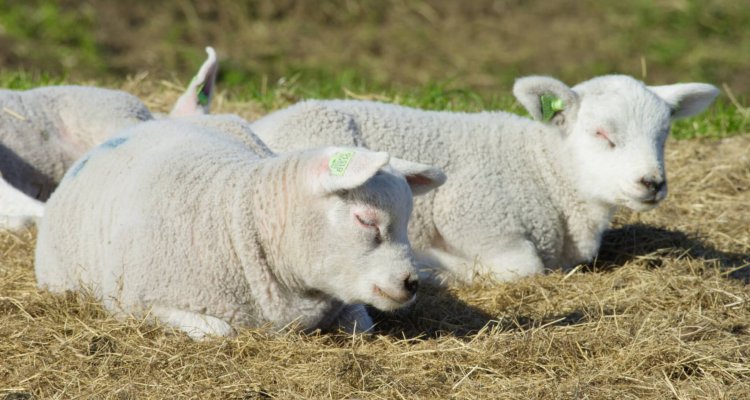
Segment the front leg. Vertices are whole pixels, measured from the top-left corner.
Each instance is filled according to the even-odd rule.
[[[488,252],[479,255],[479,264],[474,273],[481,275],[486,275],[498,281],[510,281],[532,275],[539,274],[544,272],[544,265],[540,257],[534,244],[527,240],[521,239],[517,239],[500,245]]]
[[[208,336],[214,336],[221,337],[234,335],[235,331],[228,323],[216,317],[169,307],[155,306],[151,310],[151,314],[164,324],[181,330],[188,334],[188,336],[197,341],[203,340]]]
[[[437,239],[432,244],[439,249],[431,249],[432,256],[443,264],[442,269],[452,272],[460,280],[471,283],[477,275],[486,275],[498,281],[507,281],[543,272],[544,266],[538,247],[528,238],[533,236],[516,207],[519,199],[507,198],[504,182],[494,175],[483,174],[484,170],[479,171],[471,170],[453,174],[445,185],[438,189],[433,213],[435,226],[438,233]],[[525,201],[534,202],[534,196],[517,193],[513,195]],[[548,221],[549,215],[535,215],[536,220]],[[541,229],[546,229],[546,224],[541,224]]]
[[[482,249],[468,250],[474,252],[475,256],[473,260],[461,257],[440,249],[432,248],[427,251],[418,253],[420,280],[428,281],[438,285],[448,285],[456,283],[471,283],[478,277],[485,276],[500,282],[513,280],[544,272],[544,265],[531,241],[516,240],[508,243],[500,244],[488,249]]]
[[[36,199],[30,197],[11,185],[0,176],[0,229],[11,230],[19,230],[27,226],[33,225],[43,216],[44,210],[44,204]]]
[[[369,332],[374,326],[373,321],[363,304],[356,304],[352,305],[347,305],[341,310],[334,323],[346,332],[352,334]]]

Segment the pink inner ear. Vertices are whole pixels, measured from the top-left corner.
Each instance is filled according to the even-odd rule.
[[[410,186],[424,186],[432,184],[432,180],[422,175],[407,175],[405,177]]]

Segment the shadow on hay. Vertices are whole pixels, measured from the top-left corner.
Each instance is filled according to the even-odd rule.
[[[447,335],[459,337],[469,336],[479,331],[493,321],[493,317],[480,309],[464,302],[444,288],[437,286],[426,284],[421,287],[415,304],[410,307],[392,312],[384,312],[371,307],[367,309],[376,324],[375,333],[393,336],[399,338],[435,338]]]
[[[597,259],[588,266],[592,269],[605,270],[619,267],[628,262],[637,259],[645,259],[649,266],[655,268],[661,267],[664,257],[701,259],[715,261],[720,268],[725,271],[732,271],[727,276],[750,283],[750,254],[735,253],[722,251],[707,244],[696,235],[642,224],[633,224],[605,232]]]
[[[553,326],[559,327],[585,324],[599,319],[603,316],[619,314],[623,311],[608,308],[591,310],[585,309],[577,309],[566,313],[541,316],[533,316],[511,312],[509,317],[498,320],[485,312],[458,299],[447,291],[438,287],[428,287],[425,293],[420,292],[421,299],[411,308],[395,312],[383,312],[372,308],[368,310],[376,323],[376,329],[373,333],[408,339],[432,339],[444,336],[463,337],[471,337],[484,328],[506,332],[517,332]]]

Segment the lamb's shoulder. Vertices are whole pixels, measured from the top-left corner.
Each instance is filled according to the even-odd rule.
[[[557,241],[558,251],[555,257],[545,261],[545,265],[552,267],[567,267],[592,259],[598,250],[602,233],[609,226],[614,208],[586,198],[577,189],[570,174],[570,160],[566,158],[565,148],[562,144],[550,139],[539,144],[533,148],[533,164],[535,180],[534,186],[545,193],[547,203],[540,205],[547,208],[547,214],[554,214],[555,220],[559,230],[559,237]]]
[[[494,197],[496,204],[491,208],[484,207],[490,221],[504,224],[503,230],[533,243],[545,265],[550,265],[562,255],[566,239],[566,196],[570,196],[570,188],[558,173],[562,167],[558,152],[557,133],[531,121],[519,117],[503,118],[503,124],[496,124],[487,146],[485,157],[472,164],[484,169],[487,183],[475,186],[485,192],[480,198]],[[503,221],[491,221],[499,217]]]

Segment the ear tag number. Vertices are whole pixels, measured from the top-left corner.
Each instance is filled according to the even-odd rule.
[[[329,160],[329,168],[332,175],[337,176],[343,176],[350,162],[353,157],[355,152],[350,150],[336,152]]]
[[[564,110],[564,101],[556,96],[549,94],[544,94],[540,96],[542,111],[542,119],[546,122],[550,121],[557,112]]]

